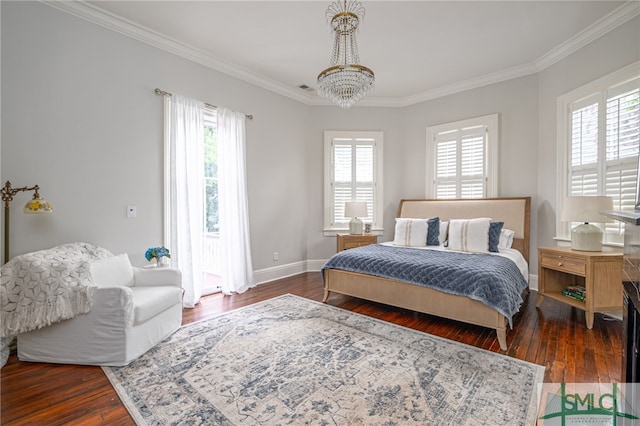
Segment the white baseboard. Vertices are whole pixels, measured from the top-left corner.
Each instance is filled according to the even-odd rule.
[[[306,272],[315,272],[320,271],[322,267],[326,262],[328,260],[305,260],[307,261],[302,261],[254,271],[254,279],[257,285],[284,278]]]
[[[315,271],[319,272],[327,261],[329,260],[327,259],[323,259],[325,260],[307,260],[308,267],[307,271],[310,272],[315,272]]]
[[[529,275],[529,286],[530,290],[533,290],[538,291],[538,276],[536,275]]]

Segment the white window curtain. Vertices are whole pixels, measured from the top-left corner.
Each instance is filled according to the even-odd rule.
[[[191,309],[198,303],[202,293],[204,278],[202,264],[204,211],[203,207],[204,145],[204,103],[174,94],[171,100],[169,134],[170,150],[169,209],[170,227],[169,244],[172,256],[172,265],[181,270],[184,290],[183,306]]]
[[[245,125],[245,115],[225,108],[218,108],[217,113],[218,137],[219,205],[222,291],[224,294],[241,293],[255,286],[253,274],[250,239],[247,192],[246,186]]]

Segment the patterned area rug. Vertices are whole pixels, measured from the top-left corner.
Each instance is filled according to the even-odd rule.
[[[447,340],[292,295],[285,295],[183,327],[169,338],[128,366],[103,368],[135,421],[141,425],[189,424],[224,425],[432,425],[529,425],[535,423],[537,384],[543,381],[544,367]]]

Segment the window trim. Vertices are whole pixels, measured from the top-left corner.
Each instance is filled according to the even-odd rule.
[[[384,135],[384,131],[339,131],[325,130],[324,135],[324,203],[323,236],[335,236],[348,230],[348,226],[344,227],[333,227],[331,221],[331,213],[333,209],[333,201],[331,188],[333,182],[332,178],[333,174],[332,165],[332,141],[337,138],[348,138],[352,139],[363,138],[374,139],[374,211],[372,231],[373,235],[380,235],[384,232],[383,211],[383,159]]]
[[[626,84],[630,81],[640,77],[639,69],[640,60],[573,90],[557,98],[557,108],[556,112],[557,124],[556,132],[557,142],[557,154],[556,173],[557,178],[556,197],[556,235],[555,240],[566,241],[571,240],[569,223],[565,223],[560,220],[564,200],[568,190],[569,168],[569,152],[571,141],[571,106],[592,98],[601,97],[604,92],[618,86]],[[621,244],[611,243],[605,243],[605,245],[619,246]]]
[[[425,198],[436,198],[435,190],[436,172],[435,138],[439,133],[462,129],[466,127],[483,126],[487,128],[486,169],[485,197],[490,198],[498,196],[498,170],[499,132],[499,117],[498,113],[495,113],[487,115],[426,127],[426,140],[427,144]]]

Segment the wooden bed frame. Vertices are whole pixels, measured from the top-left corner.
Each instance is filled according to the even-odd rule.
[[[506,335],[508,319],[493,309],[478,301],[461,296],[444,293],[433,289],[370,275],[333,269],[327,269],[324,274],[325,289],[323,302],[326,302],[331,292],[335,292],[402,308],[495,329],[501,350],[507,350]],[[504,221],[504,228],[515,232],[512,248],[519,250],[529,262],[530,226],[530,196],[517,198],[441,199],[401,200],[397,217],[414,218],[425,218],[438,217],[443,221],[454,219],[469,219],[479,217],[489,217],[496,221]]]

